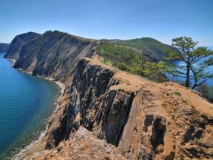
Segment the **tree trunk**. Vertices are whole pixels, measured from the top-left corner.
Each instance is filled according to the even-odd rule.
[[[191,65],[187,64],[186,68],[187,72],[186,70],[186,76],[185,87],[189,88],[190,80],[189,78],[190,74],[190,66]]]

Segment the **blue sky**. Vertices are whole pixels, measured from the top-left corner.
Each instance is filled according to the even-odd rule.
[[[152,37],[164,43],[171,44],[171,39],[180,36],[191,36],[194,40],[199,41],[199,45],[213,46],[213,0],[142,0],[59,0],[6,0],[1,2],[0,9],[0,42],[9,42],[13,39],[15,35],[31,31],[39,33],[43,33],[48,30],[57,30],[84,37],[96,39],[100,39],[104,38],[111,39],[130,39],[144,37]]]

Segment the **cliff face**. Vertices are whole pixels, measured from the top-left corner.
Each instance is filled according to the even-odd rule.
[[[7,52],[10,45],[11,44],[4,43],[0,43],[0,52]]]
[[[115,74],[109,69],[104,69],[99,65],[94,65],[90,64],[88,60],[80,60],[76,68],[76,69],[72,85],[70,89],[71,95],[70,103],[67,106],[64,111],[60,126],[54,130],[50,136],[45,148],[51,148],[58,145],[61,140],[68,139],[70,134],[74,132],[81,126],[82,126],[95,133],[99,138],[104,139],[108,142],[116,146],[118,146],[119,141],[124,127],[127,121],[130,109],[134,94],[130,92],[126,92],[122,90],[109,90],[111,86],[118,84],[119,81],[111,77]]]
[[[17,60],[19,57],[19,55],[23,46],[29,42],[37,38],[38,36],[39,38],[39,34],[33,32],[29,32],[27,33],[21,34],[16,36],[12,41],[9,47],[7,52],[4,57],[7,58],[13,59]]]
[[[209,138],[213,136],[212,114],[213,112],[213,105],[207,102],[191,91],[186,89],[175,83],[167,83],[157,84],[149,81],[141,77],[124,73],[103,65],[97,63],[89,59],[81,59],[77,65],[74,74],[73,82],[70,88],[70,100],[65,107],[61,116],[55,127],[51,125],[47,137],[46,149],[53,149],[65,140],[70,139],[70,136],[77,131],[80,126],[84,127],[93,133],[97,138],[106,140],[107,143],[113,144],[126,159],[184,159],[188,158],[203,159],[201,158],[211,159],[213,155],[212,150],[213,141]]]
[[[34,75],[44,76],[47,77],[51,77],[55,79],[59,79],[62,81],[67,81],[67,79],[71,77],[71,73],[75,64],[79,58],[81,58],[85,56],[90,53],[94,43],[89,40],[80,38],[64,33],[56,31],[52,32],[48,31],[36,39],[28,43],[22,47],[19,58],[16,62],[14,66],[15,68],[19,68],[31,73]]]

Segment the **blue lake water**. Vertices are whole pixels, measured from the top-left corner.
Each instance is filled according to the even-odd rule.
[[[204,83],[210,86],[213,86],[213,79],[209,79]],[[212,73],[213,71],[213,66],[211,66],[206,69],[204,70],[207,72]],[[185,66],[185,63],[183,62],[177,62],[175,63],[179,66]],[[180,77],[176,77],[176,80],[181,81],[185,81],[185,79]]]
[[[213,86],[213,79],[209,79],[204,83],[210,86]],[[176,81],[184,82],[185,80],[185,78],[179,77],[175,77],[174,81],[175,80]],[[206,67],[205,71],[211,73],[213,72],[213,66],[211,66],[207,68]],[[186,66],[186,64],[184,62],[178,61],[174,63],[177,64],[179,66]],[[172,76],[171,75],[167,75],[170,80],[173,80]],[[207,47],[212,50],[213,50],[213,47]],[[202,62],[201,60],[199,63]]]
[[[4,54],[0,53],[0,159],[5,159],[9,158],[20,151],[24,147],[30,143],[33,139],[37,139],[41,132],[44,131],[48,121],[56,106],[53,102],[56,102],[60,94],[60,88],[53,82],[19,72],[11,67],[12,62],[3,58]]]

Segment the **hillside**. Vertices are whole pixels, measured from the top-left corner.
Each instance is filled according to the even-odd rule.
[[[164,44],[157,40],[152,38],[147,37],[145,38],[139,38],[128,40],[119,40],[111,41],[111,43],[115,43],[116,44],[125,46],[132,47],[140,51],[142,51],[146,57],[152,61],[157,62],[158,62],[163,59],[166,55],[163,51],[166,48],[168,48],[172,50],[176,50],[177,51],[175,48],[166,44]]]
[[[167,48],[170,48],[174,50],[176,49],[171,47],[172,46],[164,45],[159,42],[155,44],[150,42],[151,45],[152,43],[152,47],[149,46],[149,41],[145,40],[138,44],[137,45],[137,40],[136,42],[132,42],[132,46],[141,45],[140,50],[130,46],[126,44],[118,44],[118,40],[114,40],[113,43],[111,41],[101,40],[103,41],[99,42],[97,47],[96,52],[99,56],[100,61],[109,65],[111,65],[119,69],[135,74],[139,75],[144,76],[154,81],[163,82],[168,81],[166,77],[161,71],[156,68],[151,70],[151,72],[146,71],[150,70],[150,66],[153,62],[162,60],[164,56],[166,56],[162,51]],[[155,55],[149,56],[151,55],[146,53],[146,48],[151,48],[151,51],[155,53]],[[156,50],[153,50],[155,46]],[[157,58],[158,60],[155,59]]]
[[[40,36],[39,34],[33,32],[29,32],[27,33],[21,34],[16,36],[12,41],[8,50],[4,57],[6,58],[13,59],[17,60],[19,57],[19,55],[23,46],[32,40],[33,40]]]
[[[51,77],[57,80],[66,81],[71,75],[74,66],[78,59],[87,55],[90,51],[93,46],[93,42],[87,39],[81,38],[57,31],[48,31],[42,35],[26,44],[21,48],[20,55],[15,64],[14,67],[24,70],[38,76]],[[16,56],[18,53],[14,55]]]
[[[0,52],[7,52],[10,44],[4,43],[0,43]]]
[[[11,43],[11,46],[8,51],[4,57],[18,60],[14,66],[15,68],[19,68],[31,73],[34,75],[47,76],[65,81],[71,73],[74,65],[78,59],[95,52],[100,55],[107,58],[110,64],[122,70],[127,71],[131,73],[146,76],[143,74],[144,66],[145,62],[150,62],[157,61],[161,60],[164,55],[163,50],[165,47],[173,49],[172,47],[164,44],[158,41],[151,38],[145,38],[129,40],[110,40],[102,41],[87,39],[67,34],[62,32],[56,31],[49,31],[41,35],[35,34],[37,33],[30,32],[16,36]],[[165,75],[160,75],[161,78],[157,78],[147,77],[150,79],[158,81],[166,81]],[[104,56],[99,52],[104,48]],[[48,58],[44,60],[44,57],[48,57]],[[22,56],[19,57],[20,53]]]
[[[15,159],[89,159],[142,159],[146,160],[159,159],[213,159],[212,141],[213,131],[213,105],[200,97],[196,93],[181,86],[179,84],[167,82],[163,83],[156,83],[141,76],[128,73],[120,70],[114,67],[110,64],[102,63],[103,59],[95,53],[102,53],[100,46],[101,42],[78,37],[57,31],[53,32],[49,31],[22,46],[20,53],[16,62],[15,67],[39,76],[50,77],[63,82],[66,86],[65,92],[60,100],[58,109],[52,118],[44,137],[21,152]],[[136,50],[119,44],[115,44],[112,48],[110,53],[117,53],[116,59],[120,61],[126,61],[129,67],[135,68],[131,64],[137,61]]]

